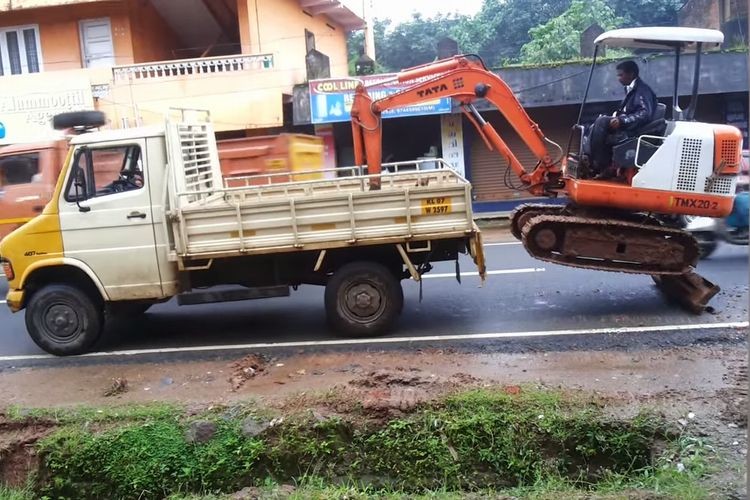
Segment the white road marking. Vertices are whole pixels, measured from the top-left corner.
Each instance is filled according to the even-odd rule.
[[[78,358],[94,358],[124,356],[122,357],[150,354],[184,353],[195,352],[251,350],[254,349],[315,347],[322,346],[339,346],[377,344],[396,344],[420,342],[434,342],[464,340],[490,340],[510,338],[521,338],[608,334],[631,334],[657,332],[675,332],[699,330],[736,329],[747,328],[750,324],[747,320],[743,322],[675,325],[568,330],[463,334],[380,338],[370,339],[345,339],[314,341],[306,341],[226,345],[216,345],[151,349],[141,349],[90,353],[78,356]],[[54,359],[54,355],[34,355],[2,356],[0,362],[7,362]]]
[[[0,304],[5,304],[8,302],[5,300],[0,300]]]
[[[546,268],[520,268],[522,269],[517,269],[495,270],[487,271],[487,275],[519,274],[527,273],[544,272]],[[455,278],[455,273],[428,273],[423,276],[423,279],[448,278]],[[478,272],[464,272],[460,273],[462,277],[478,276]]]
[[[504,242],[488,243],[484,243],[483,245],[484,247],[503,246],[511,246],[520,245],[523,243],[519,241],[513,241],[511,242]]]

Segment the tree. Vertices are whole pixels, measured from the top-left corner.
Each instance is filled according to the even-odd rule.
[[[349,32],[347,36],[347,45],[348,59],[349,75],[355,76],[355,64],[364,50],[364,30]],[[378,40],[383,40],[385,37],[385,31],[390,24],[390,20],[374,20],[374,35],[376,42],[376,50],[378,46]],[[389,69],[384,67],[380,62],[376,53],[376,59],[375,72],[380,73],[389,71]]]
[[[676,25],[678,8],[685,0],[607,0],[595,0],[587,4],[579,0],[575,9],[570,0],[484,0],[480,10],[475,16],[453,15],[425,18],[417,14],[407,22],[395,26],[387,19],[374,21],[376,53],[379,71],[396,71],[413,65],[426,63],[435,59],[437,40],[446,35],[457,41],[461,52],[480,54],[488,66],[495,67],[520,60],[533,63],[575,57],[579,52],[579,33],[593,22],[597,22],[605,29],[618,26]],[[350,68],[359,56],[363,42],[363,35],[359,33],[350,36],[349,54]],[[522,54],[522,48],[527,45],[526,52]]]
[[[686,0],[615,0],[610,4],[617,14],[625,18],[625,26],[633,27],[638,26],[672,26],[677,25],[678,12]]]
[[[476,20],[488,36],[481,40],[482,47],[479,53],[489,65],[495,66],[508,62],[517,60],[522,46],[530,41],[530,30],[535,27],[561,14],[568,8],[571,0],[485,0]]]
[[[376,61],[387,71],[396,71],[408,67],[429,62],[435,59],[437,42],[442,36],[449,36],[457,41],[461,52],[480,54],[488,65],[495,66],[509,60],[517,60],[522,46],[529,41],[529,30],[541,22],[545,22],[565,11],[571,0],[484,0],[482,7],[475,16],[455,15],[439,15],[429,19],[415,13],[409,21],[393,26],[390,20],[374,20]],[[351,35],[349,52],[350,68],[359,56],[363,41],[363,35]]]
[[[447,15],[439,15],[433,18],[424,18],[418,14],[414,14],[410,20],[395,26],[381,37],[376,36],[376,57],[381,64],[393,71],[398,71],[405,68],[430,62],[437,58],[437,44],[439,39],[445,36],[453,38],[455,33],[459,33],[466,25],[469,19],[465,16]],[[466,50],[465,46],[460,49]]]
[[[523,46],[521,50],[522,62],[534,64],[580,58],[580,37],[582,32],[591,25],[595,23],[607,30],[616,28],[624,24],[625,19],[617,16],[614,10],[602,0],[574,0],[568,9],[559,16],[544,24],[530,30],[531,41]]]

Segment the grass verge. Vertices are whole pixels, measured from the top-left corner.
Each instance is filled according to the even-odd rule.
[[[454,394],[397,419],[370,419],[345,415],[325,415],[307,410],[272,418],[268,411],[249,408],[215,409],[191,417],[175,407],[162,406],[122,409],[69,411],[53,415],[58,428],[35,445],[40,461],[34,484],[25,490],[0,490],[0,499],[52,498],[193,499],[226,498],[227,494],[249,487],[261,498],[451,498],[512,496],[526,498],[626,498],[639,491],[657,498],[709,498],[699,481],[707,472],[713,451],[703,440],[674,433],[659,415],[645,411],[623,421],[604,414],[598,402],[550,391],[525,390],[516,395],[489,388]],[[54,418],[47,412],[25,413],[14,409],[13,419]]]

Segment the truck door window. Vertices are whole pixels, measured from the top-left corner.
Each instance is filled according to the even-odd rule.
[[[143,188],[143,176],[140,147],[136,145],[124,145],[115,147],[82,149],[77,154],[73,171],[74,175],[71,175],[68,188],[66,192],[66,200],[75,201],[75,187],[74,183],[75,171],[80,170],[85,178],[86,194],[83,199],[99,197]]]
[[[39,157],[39,153],[28,153],[24,154],[14,155],[0,158],[0,189],[7,186],[31,183],[40,180]]]

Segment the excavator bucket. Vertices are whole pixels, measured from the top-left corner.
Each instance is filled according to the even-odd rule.
[[[679,275],[653,275],[652,278],[662,293],[669,299],[678,303],[685,308],[696,314],[700,314],[705,310],[708,303],[720,290],[720,287],[694,272],[691,271],[687,273]]]

